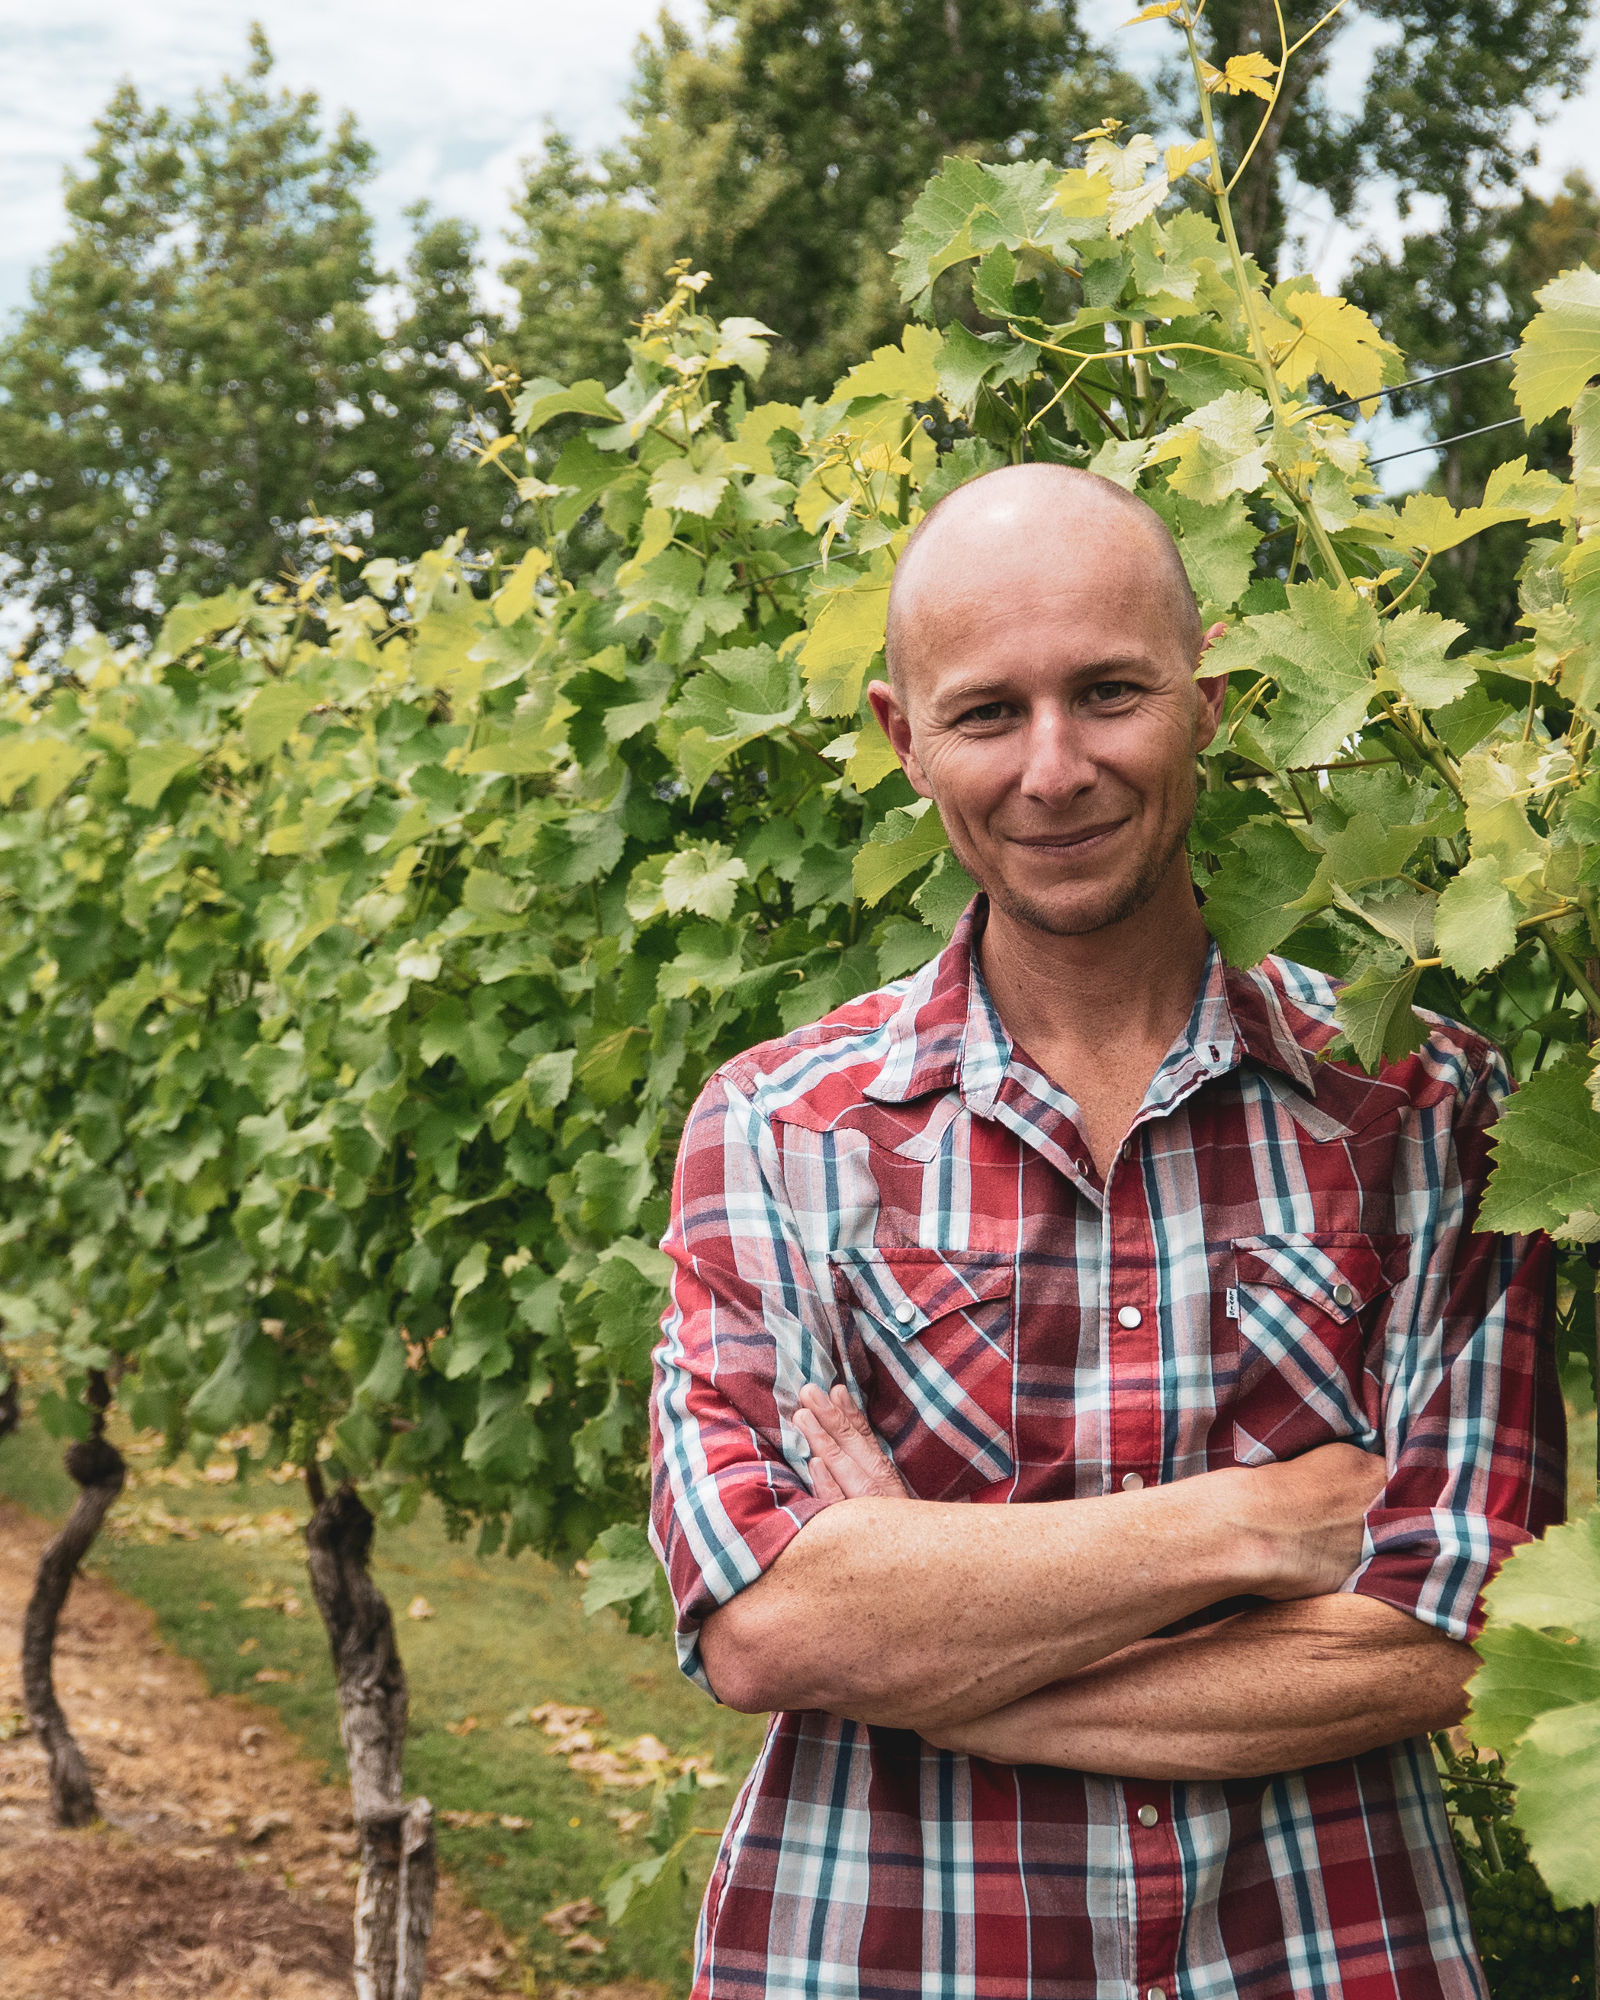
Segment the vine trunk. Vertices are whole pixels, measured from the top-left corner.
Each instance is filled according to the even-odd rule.
[[[431,1805],[425,1799],[403,1802],[403,1750],[408,1712],[408,1691],[389,1606],[369,1573],[374,1518],[349,1482],[327,1493],[316,1467],[308,1468],[307,1483],[315,1510],[306,1530],[311,1585],[329,1640],[337,1678],[341,1734],[350,1774],[353,1813],[361,1842],[361,1872],[356,1904],[353,1970],[357,2000],[419,2000],[434,1906],[436,1855]]]

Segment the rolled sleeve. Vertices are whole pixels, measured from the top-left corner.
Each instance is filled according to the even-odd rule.
[[[1488,1134],[1510,1085],[1500,1058],[1491,1054],[1431,1155],[1437,1160],[1436,1194],[1419,1258],[1386,1329],[1382,1369],[1388,1482],[1368,1517],[1364,1561],[1344,1588],[1387,1602],[1459,1640],[1472,1640],[1482,1627],[1481,1592],[1510,1552],[1564,1517],[1566,1438],[1552,1339],[1554,1250],[1547,1238],[1478,1233],[1475,1228],[1489,1167]]]
[[[800,1389],[809,1380],[826,1388],[835,1378],[830,1310],[812,1280],[781,1182],[781,1163],[770,1127],[747,1098],[720,1075],[710,1083],[690,1114],[678,1157],[671,1224],[662,1246],[676,1267],[656,1358],[652,1407],[652,1542],[663,1563],[676,1608],[678,1654],[683,1671],[710,1694],[698,1642],[702,1621],[765,1573],[808,1520],[826,1504],[812,1493],[806,1474],[807,1448],[792,1422]]]

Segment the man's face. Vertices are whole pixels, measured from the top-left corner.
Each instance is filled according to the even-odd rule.
[[[1196,682],[1169,579],[1142,537],[1112,527],[1086,539],[1080,528],[1056,561],[1035,536],[983,536],[962,549],[958,574],[918,583],[903,635],[901,689],[874,684],[873,706],[918,791],[935,799],[957,857],[1003,911],[1034,928],[1059,936],[1097,932],[1146,904],[1175,864],[1195,807],[1195,754],[1215,733],[1223,682]]]

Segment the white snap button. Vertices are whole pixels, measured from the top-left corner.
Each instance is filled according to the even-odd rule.
[[[910,1323],[915,1316],[915,1307],[909,1302],[904,1301],[895,1308],[895,1316],[898,1322],[903,1325]]]
[[[1159,1817],[1158,1809],[1153,1805],[1147,1803],[1138,1809],[1137,1817],[1141,1825],[1147,1828],[1153,1827],[1158,1823]]]
[[[1353,1303],[1355,1294],[1351,1286],[1345,1282],[1340,1282],[1333,1288],[1333,1296],[1337,1304],[1343,1307],[1348,1307]]]
[[[1142,1322],[1142,1312],[1135,1306],[1123,1306],[1117,1313],[1118,1322],[1122,1327],[1130,1329],[1139,1327]]]
[[[1129,1472],[1122,1478],[1121,1485],[1123,1490],[1129,1492],[1135,1492],[1143,1489],[1145,1484],[1143,1477],[1137,1472]]]
[[[1166,2000],[1165,1988],[1154,1986],[1147,1990],[1146,2000]]]

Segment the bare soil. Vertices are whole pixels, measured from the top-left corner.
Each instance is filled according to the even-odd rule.
[[[43,1756],[23,1725],[17,1656],[23,1615],[48,1526],[0,1502],[0,1982],[4,2000],[53,2000],[104,1995],[140,2000],[347,2000],[355,1841],[346,1795],[304,1758],[271,1713],[242,1700],[209,1694],[197,1668],[161,1644],[148,1611],[98,1578],[78,1578],[64,1614],[56,1659],[57,1690],[91,1766],[104,1823],[80,1833],[59,1833],[50,1824]],[[430,1958],[430,1995],[529,1992],[504,1932],[443,1879]],[[654,1987],[583,1988],[584,2000],[660,2000]]]

